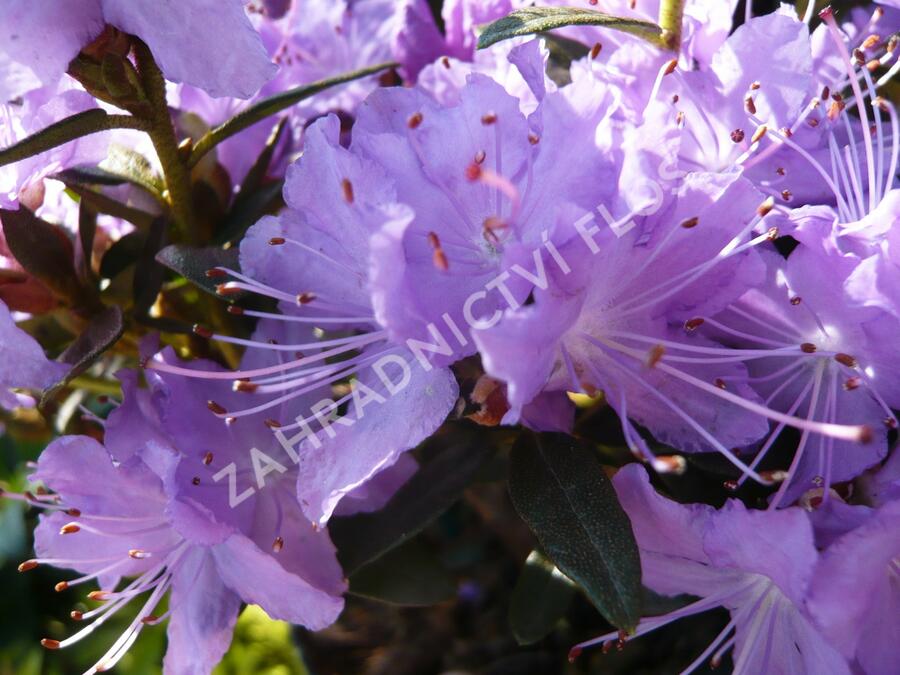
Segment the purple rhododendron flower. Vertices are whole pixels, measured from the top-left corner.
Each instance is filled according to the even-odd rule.
[[[704,504],[683,505],[662,497],[651,486],[644,468],[630,464],[615,474],[614,486],[631,521],[640,550],[644,585],[663,595],[690,594],[700,599],[667,614],[643,619],[636,628],[637,637],[684,617],[724,606],[732,618],[710,645],[682,672],[690,673],[711,658],[714,666],[732,648],[735,675],[775,672],[829,673],[837,675],[851,672],[846,661],[805,612],[805,600],[816,575],[819,556],[814,545],[812,528],[806,514],[798,508],[779,511],[752,511],[734,499],[718,511]],[[615,632],[575,646],[574,654],[589,646],[616,639]]]
[[[768,279],[762,287],[749,291],[712,320],[703,322],[700,332],[721,331],[720,339],[732,346],[749,350],[746,362],[750,375],[749,381],[770,406],[785,413],[828,424],[866,425],[873,430],[873,437],[865,444],[823,436],[813,437],[804,432],[797,447],[787,481],[775,498],[775,502],[791,503],[804,491],[851,479],[883,458],[887,451],[887,428],[898,425],[891,408],[900,405],[895,374],[900,357],[893,342],[884,338],[898,329],[897,318],[875,309],[855,307],[842,288],[859,261],[852,256],[844,256],[829,246],[827,234],[822,234],[816,246],[799,245],[786,260],[774,253],[767,253]],[[771,448],[784,425],[779,425],[768,438],[751,466],[756,466]]]
[[[24,498],[49,510],[36,531],[36,559],[23,564],[26,569],[40,563],[74,569],[85,575],[63,583],[64,588],[96,580],[102,589],[91,596],[108,603],[96,610],[73,613],[73,619],[95,621],[63,642],[44,641],[50,648],[62,648],[81,640],[135,597],[144,596],[146,601],[124,633],[94,667],[106,670],[122,657],[143,627],[169,618],[169,647],[165,663],[166,673],[207,672],[220,660],[228,646],[241,601],[260,605],[270,616],[317,629],[330,625],[341,611],[346,583],[325,530],[320,530],[303,515],[295,493],[298,469],[287,461],[270,430],[262,424],[226,424],[208,415],[207,398],[213,390],[228,404],[214,381],[192,380],[147,370],[150,389],[137,388],[137,372],[120,372],[125,398],[105,423],[105,447],[91,438],[71,436],[59,439],[42,454],[34,478],[56,493],[53,499]],[[407,465],[383,484],[355,496],[361,508],[378,508],[415,469]],[[286,338],[283,325],[263,322],[256,335]],[[170,590],[169,612],[155,617],[154,609]],[[154,360],[178,363],[170,349],[155,356]],[[242,365],[261,367],[260,354],[251,354]],[[115,590],[122,577],[136,577],[121,590]],[[200,364],[208,372],[224,372],[212,365]]]
[[[259,547],[233,522],[217,521],[209,511],[199,509],[215,501],[217,489],[199,487],[195,494],[206,490],[208,494],[192,498],[193,509],[167,492],[164,481],[139,460],[116,465],[104,447],[90,437],[69,436],[56,440],[42,455],[33,478],[53,490],[58,499],[44,501],[49,513],[43,517],[35,533],[36,558],[22,564],[25,570],[42,563],[75,570],[84,575],[61,583],[63,588],[96,581],[102,589],[89,595],[105,603],[94,610],[72,612],[73,619],[91,623],[64,641],[44,640],[49,649],[64,648],[81,640],[138,596],[146,599],[125,631],[88,673],[111,668],[127,651],[144,627],[168,619],[169,648],[164,666],[167,673],[208,672],[226,651],[241,601],[260,604],[271,616],[319,628],[333,622],[342,607],[339,581],[326,588],[317,587],[279,562],[278,556]],[[170,612],[157,616],[152,612],[170,590]],[[117,591],[122,577],[136,577]],[[318,562],[328,564],[327,556]]]
[[[333,2],[298,2],[278,21],[261,20],[259,27],[263,41],[271,57],[279,67],[278,75],[262,89],[263,96],[366,67],[394,60],[399,61],[406,76],[412,81],[422,67],[436,58],[439,53],[440,35],[426,3],[422,0],[341,0]],[[323,96],[307,99],[294,112],[307,119],[327,112],[343,111],[352,115],[358,105],[378,84],[378,75],[331,88]]]
[[[7,306],[0,300],[0,407],[8,409],[23,405],[34,404],[29,397],[9,392],[11,388],[40,390],[50,386],[63,377],[68,370],[68,366],[47,360],[43,350],[37,341],[17,326]]]
[[[24,3],[14,0],[4,0],[0,5],[0,46],[11,60],[29,68],[45,85],[54,85],[65,72],[70,61],[109,24],[140,38],[149,45],[168,80],[198,86],[214,96],[250,97],[275,74],[276,68],[269,60],[261,41],[245,12],[243,0],[75,0],[61,4],[53,0],[37,0]]]
[[[708,70],[683,72],[680,68],[662,78],[657,96],[645,115],[650,119],[667,119],[678,113],[683,124],[678,155],[680,165],[686,170],[723,171],[735,166],[751,167],[762,159],[751,154],[760,146],[754,130],[763,126],[774,133],[795,123],[801,115],[812,87],[812,60],[807,26],[788,13],[775,13],[753,19],[737,29],[713,55]],[[772,62],[755,57],[761,50],[769,54]],[[771,68],[771,62],[780,64],[778,68]],[[765,178],[775,171],[773,166]]]
[[[43,187],[40,180],[55,172],[79,164],[98,163],[106,157],[109,143],[109,135],[101,134],[82,138],[39,154],[20,162],[0,167],[0,207],[16,209],[19,201],[35,209],[43,200]],[[6,147],[66,117],[98,107],[96,101],[85,91],[60,84],[31,90],[15,101],[0,104],[0,146]]]
[[[745,382],[746,370],[730,356],[732,352],[702,339],[685,341],[682,326],[702,307],[721,308],[761,276],[761,264],[752,248],[769,237],[769,233],[753,236],[762,219],[757,211],[761,196],[738,174],[690,174],[685,180],[681,197],[671,201],[656,214],[637,221],[612,222],[608,227],[579,222],[569,242],[558,250],[566,267],[547,261],[547,282],[534,290],[534,304],[507,311],[496,325],[474,331],[487,372],[508,383],[512,422],[521,408],[541,391],[606,391],[609,402],[620,415],[630,448],[649,460],[653,455],[628,417],[646,426],[659,440],[689,451],[716,449],[746,469],[729,448],[746,446],[760,438],[768,427],[760,416],[768,413]]]
[[[862,673],[890,673],[900,661],[900,627],[896,619],[900,611],[900,589],[897,582],[900,564],[900,500],[887,502],[867,515],[863,522],[830,544],[825,550],[816,568],[807,604],[811,615],[829,641]]]
[[[495,82],[482,75],[472,73],[455,106],[444,108],[419,90],[381,90],[369,98],[360,111],[351,149],[380,167],[401,202],[415,213],[407,224],[384,227],[374,240],[372,294],[377,316],[398,339],[436,340],[440,331],[463,330],[484,321],[496,322],[499,308],[522,303],[545,272],[540,247],[560,242],[559,232],[609,196],[617,169],[612,154],[597,143],[597,128],[606,128],[616,101],[593,83],[554,92],[543,90],[543,58],[534,42],[526,44],[518,66],[528,73],[527,63],[537,63],[538,80],[529,77],[532,88],[540,93],[541,104],[527,119],[521,112],[517,101]],[[476,350],[465,335],[451,355],[443,344],[439,356],[451,362]],[[563,154],[563,138],[584,148],[584,152]]]
[[[225,407],[217,396],[212,409],[217,418],[262,426],[264,422],[279,434],[283,445],[304,456],[297,479],[298,498],[308,519],[324,526],[342,498],[397,462],[401,455],[431,434],[446,417],[457,398],[457,385],[449,369],[419,362],[403,342],[394,341],[376,317],[369,294],[370,239],[384,226],[410,221],[409,210],[393,203],[392,190],[377,167],[342,148],[339,143],[340,123],[331,115],[308,129],[304,157],[289,170],[284,194],[289,207],[281,216],[264,218],[249,231],[241,246],[241,271],[220,268],[221,275],[233,277],[220,286],[223,293],[244,290],[278,300],[283,314],[249,311],[241,313],[305,327],[303,336],[273,343],[211,335],[215,339],[246,346],[248,350],[288,357],[272,365],[247,367],[235,372],[216,375],[212,379],[248,380],[235,385],[241,394]],[[350,392],[335,401],[326,398],[313,406],[284,406],[354,374],[358,378]],[[201,377],[210,376],[153,362],[152,368]],[[351,413],[332,423],[331,416],[345,403]],[[322,340],[314,336],[312,325],[331,333]],[[327,361],[347,354],[347,360]]]
[[[671,599],[672,611],[640,620],[635,637],[709,610],[728,611],[720,632],[696,644],[686,674],[731,654],[735,673],[892,674],[900,661],[900,455],[896,449],[900,392],[900,123],[890,85],[900,69],[900,6],[892,0],[834,9],[798,2],[754,18],[751,0],[735,23],[736,0],[336,0],[0,0],[0,164],[0,208],[27,208],[68,238],[78,293],[66,294],[50,281],[58,254],[30,256],[8,219],[0,235],[0,414],[14,440],[25,423],[57,436],[32,467],[35,488],[1,495],[41,510],[32,558],[19,571],[45,566],[75,571],[56,590],[90,585],[92,605],[71,611],[82,630],[42,641],[49,650],[74,646],[132,606],[123,630],[88,673],[118,664],[145,627],[167,622],[166,674],[209,674],[227,651],[242,603],[256,604],[272,617],[319,631],[339,620],[346,592],[367,593],[365,572],[416,574],[417,556],[396,548],[474,480],[493,480],[494,467],[523,460],[508,444],[528,429],[575,435],[596,447],[633,528],[645,587]],[[682,29],[650,41],[605,26],[573,25],[476,49],[482,28],[518,9],[581,8],[659,24],[683,13]],[[549,509],[556,498],[577,509],[597,495],[579,483],[545,491],[540,472],[523,472]],[[138,49],[136,63],[103,40],[111,34],[145,42],[168,82],[160,83]],[[480,488],[455,509],[502,516],[507,500]],[[492,597],[490,575],[477,574],[458,596],[473,608]],[[405,559],[394,570],[369,567],[372,543]],[[344,74],[348,81],[296,101],[296,89]],[[664,480],[677,502],[652,487],[648,471],[692,475]],[[572,657],[591,646],[628,640],[621,630],[576,645]],[[565,558],[549,545],[542,566],[569,575]],[[377,523],[374,541],[347,542],[358,523]],[[230,304],[209,306],[191,280]],[[528,525],[542,543],[546,519],[528,517]],[[41,390],[58,400],[24,412]],[[428,547],[446,539],[442,527],[428,528]],[[455,467],[468,442],[485,443]],[[540,455],[556,476],[557,453]],[[360,79],[356,70],[392,65]],[[627,527],[616,542],[634,547]],[[113,308],[125,325],[107,325]],[[99,394],[120,388],[121,402]]]

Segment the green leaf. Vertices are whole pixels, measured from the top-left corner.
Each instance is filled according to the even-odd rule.
[[[526,645],[539,641],[549,634],[568,609],[575,594],[575,587],[572,581],[560,572],[552,562],[536,549],[528,556],[513,592],[509,608],[509,620],[512,631],[519,644]]]
[[[81,203],[79,209],[78,235],[75,240],[75,265],[78,276],[82,283],[86,285],[95,285],[96,281],[91,265],[93,249],[97,226],[97,213],[90,209],[88,205]]]
[[[109,186],[119,186],[124,184],[128,181],[126,177],[118,175],[95,166],[85,165],[71,167],[54,174],[52,177],[68,185],[79,185],[92,186],[96,185]]]
[[[516,37],[525,36],[574,25],[588,25],[604,27],[628,33],[644,39],[656,45],[661,45],[663,31],[659,26],[651,22],[637,19],[618,17],[592,10],[572,7],[527,7],[516,11],[488,25],[479,37],[478,48],[483,49],[501,41]]]
[[[134,117],[126,115],[111,115],[99,108],[81,112],[59,121],[36,133],[0,151],[0,167],[34,156],[84,136],[112,129],[132,129],[147,130],[146,123]]]
[[[255,190],[263,184],[270,167],[274,154],[282,138],[287,127],[288,117],[282,117],[274,126],[263,149],[248,172],[241,185],[238,194],[238,198]]]
[[[228,138],[264,119],[290,107],[327,89],[375,74],[398,65],[392,61],[368,67],[329,78],[283,92],[261,100],[244,110],[203,136],[195,145],[187,166],[192,167],[214,147]]]
[[[380,511],[343,518],[333,518],[329,524],[329,530],[338,550],[338,556],[346,573],[350,574],[411,538],[458,500],[467,486],[471,483],[486,460],[492,456],[494,449],[490,442],[466,424],[451,424],[449,429],[430,438],[420,448],[420,468]]]
[[[284,180],[266,180],[267,174],[274,154],[286,128],[287,118],[282,118],[274,127],[263,149],[244,179],[228,213],[219,225],[214,242],[222,244],[239,239],[248,228],[268,213],[274,213],[278,206],[283,204],[282,193]]]
[[[564,574],[580,585],[600,612],[614,625],[623,630],[632,631],[640,618],[641,586],[640,557],[629,519],[619,503],[616,493],[591,448],[570,436],[558,433],[524,434],[515,442],[511,455],[509,475],[509,491],[516,509],[538,538],[543,549]]]
[[[98,166],[82,165],[68,168],[53,175],[53,177],[71,187],[79,186],[85,188],[100,186],[115,187],[128,183],[143,190],[162,206],[167,205],[161,194],[164,189],[164,182],[154,171],[152,166],[144,156],[114,143],[110,148],[108,157]]]
[[[140,316],[148,314],[156,299],[165,279],[166,268],[156,260],[156,256],[165,243],[168,221],[163,218],[158,218],[151,226],[136,266],[133,284],[134,314]]]
[[[422,607],[436,604],[453,598],[456,590],[453,580],[434,555],[417,539],[413,539],[388,552],[383,556],[361,568],[349,577],[349,590],[350,594],[400,606]]]
[[[216,293],[216,286],[223,280],[208,277],[206,273],[210,269],[221,266],[239,270],[238,251],[236,247],[226,249],[214,246],[201,248],[178,244],[165,247],[156,256],[157,261],[189,280],[206,292],[219,297]],[[225,300],[232,302],[240,298],[240,295],[229,295]]]
[[[40,405],[44,406],[54,397],[57,392],[68,384],[72,380],[87,370],[106,351],[114,345],[124,332],[124,323],[121,308],[114,306],[106,308],[92,318],[87,327],[63,353],[60,357],[60,361],[71,366],[70,370],[61,381],[44,390]]]
[[[234,242],[241,238],[248,228],[254,224],[265,215],[275,213],[284,203],[282,195],[285,180],[281,179],[263,185],[248,194],[239,194],[233,205],[221,223],[214,240],[218,243]]]
[[[83,186],[69,184],[67,187],[68,191],[75,195],[83,202],[89,205],[94,211],[126,220],[139,228],[144,229],[148,228],[157,217],[145,211],[128,206],[102,193]]]
[[[149,160],[139,153],[127,147],[115,143],[110,146],[108,157],[102,161],[100,168],[109,172],[114,175],[121,176],[134,185],[143,189],[156,198],[161,199],[160,195],[165,189],[165,182],[156,172]]]
[[[110,246],[104,254],[100,264],[100,276],[106,279],[112,279],[132,265],[137,261],[143,248],[147,237],[144,233],[135,231],[123,236]]]

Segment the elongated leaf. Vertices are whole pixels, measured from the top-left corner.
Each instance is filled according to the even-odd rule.
[[[266,214],[273,213],[284,203],[282,195],[284,180],[280,179],[264,185],[245,195],[239,195],[235,202],[223,220],[215,237],[215,241],[222,244],[237,241],[246,231],[250,227]]]
[[[73,244],[64,230],[37,217],[23,205],[17,210],[0,210],[5,238],[12,254],[23,268],[47,287],[57,297],[76,308],[89,308],[96,305],[97,299],[94,289],[86,287],[82,284],[75,267]]]
[[[156,255],[164,245],[168,223],[165,218],[158,218],[151,226],[136,267],[133,283],[134,313],[138,315],[147,314],[154,303],[165,278],[166,268],[156,260]]]
[[[151,165],[142,155],[117,145],[111,145],[109,157],[103,162],[103,167],[97,166],[83,165],[68,168],[53,175],[55,179],[60,180],[68,186],[79,186],[87,188],[98,186],[115,187],[128,183],[143,190],[163,205],[161,193],[164,187],[162,180],[154,173]]]
[[[570,436],[558,433],[525,434],[516,441],[511,454],[509,489],[515,507],[540,541],[543,549],[564,574],[578,583],[601,613],[614,625],[626,631],[633,630],[639,620],[641,595],[641,571],[639,553],[629,520],[596,456],[589,447]]]
[[[429,439],[421,448],[421,466],[417,473],[401,488],[384,508],[378,512],[330,520],[329,530],[338,550],[338,556],[346,573],[350,574],[412,537],[459,499],[466,487],[472,482],[482,465],[494,453],[491,444],[466,425],[450,425],[450,430]]]
[[[70,370],[62,380],[44,391],[41,401],[42,408],[56,393],[73,379],[84,372],[106,351],[114,345],[124,332],[124,324],[121,309],[115,306],[106,308],[94,317],[81,335],[64,351],[59,360],[71,366]]]
[[[212,247],[200,248],[177,244],[165,247],[156,256],[157,261],[184,277],[212,295],[216,295],[216,286],[223,280],[208,277],[206,273],[210,269],[221,266],[235,269],[239,268],[237,248],[224,249],[220,247]],[[241,297],[236,295],[225,299],[232,301]]]
[[[191,168],[216,145],[267,117],[271,116],[327,89],[375,74],[398,65],[392,62],[375,65],[322,80],[286,91],[261,100],[233,117],[206,134],[196,143],[188,164]]]
[[[380,558],[366,565],[350,576],[349,594],[368,598],[395,605],[419,607],[433,605],[453,598],[456,590],[452,579],[436,558],[417,538],[390,551]]]
[[[662,29],[654,23],[637,19],[618,17],[589,9],[570,7],[529,7],[517,10],[487,26],[479,37],[478,48],[483,49],[501,41],[516,37],[525,36],[574,25],[588,25],[605,27],[634,35],[657,45],[661,45]]]
[[[124,184],[128,181],[124,176],[118,175],[95,166],[84,165],[86,166],[77,166],[68,168],[53,175],[54,178],[63,182],[69,185],[82,185],[91,186],[95,185],[110,186],[119,186]]]
[[[139,228],[147,229],[157,217],[145,211],[128,206],[102,193],[83,186],[69,184],[68,190],[79,197],[82,201],[87,203],[92,209],[98,212],[126,220]]]
[[[100,274],[102,278],[112,279],[136,262],[143,248],[146,237],[144,233],[135,231],[123,236],[112,245],[104,254],[100,264]]]
[[[0,167],[31,157],[84,136],[112,129],[146,129],[146,123],[134,117],[126,115],[111,115],[101,109],[97,108],[78,113],[59,121],[32,135],[0,151]]]
[[[238,200],[242,195],[246,195],[260,187],[263,183],[270,168],[273,157],[287,127],[287,117],[282,117],[274,126],[263,149],[248,172],[241,185],[238,194]]]
[[[94,285],[96,280],[91,266],[93,247],[97,225],[97,213],[83,202],[79,209],[79,224],[78,235],[75,241],[75,267],[81,282],[87,285]]]
[[[550,633],[569,608],[575,593],[575,587],[572,581],[560,572],[552,562],[539,551],[535,550],[527,558],[512,595],[509,610],[510,626],[517,641],[523,645],[531,644],[540,640]]]
[[[139,153],[127,147],[117,144],[111,144],[108,157],[103,161],[102,168],[116,175],[121,176],[134,185],[142,188],[155,197],[159,196],[165,188],[164,180],[157,174],[149,160]]]
[[[248,172],[226,216],[219,225],[214,242],[221,244],[238,240],[248,228],[268,213],[273,213],[283,203],[282,192],[284,180],[266,180],[274,154],[287,128],[287,118],[281,118],[274,127],[262,151]]]

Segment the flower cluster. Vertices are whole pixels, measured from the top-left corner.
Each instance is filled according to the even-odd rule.
[[[900,664],[900,457],[894,449],[900,404],[900,121],[888,87],[896,71],[900,9],[891,4],[798,14],[792,6],[733,22],[736,1],[704,0],[601,3],[614,22],[581,20],[599,3],[445,0],[440,26],[426,1],[72,0],[62,9],[50,0],[0,2],[0,337],[0,408],[8,422],[27,406],[65,418],[28,477],[37,487],[3,495],[42,511],[25,571],[44,565],[76,571],[57,590],[91,583],[97,607],[70,612],[85,627],[66,638],[42,640],[53,651],[76,643],[116,615],[129,613],[127,628],[88,672],[106,671],[123,658],[144,627],[168,621],[165,673],[209,673],[227,651],[242,602],[261,606],[270,616],[319,631],[338,620],[349,584],[328,530],[334,518],[381,511],[420,469],[412,452],[451,419],[467,417],[490,434],[505,426],[520,434],[556,432],[627,449],[612,482],[632,528],[644,586],[661,595],[697,598],[572,648],[572,659],[594,644],[609,647],[700,612],[723,606],[731,620],[684,672],[731,655],[735,673],[890,673]],[[536,39],[525,29],[478,51],[475,44],[506,25],[572,11],[582,17]],[[692,472],[730,492],[730,498],[668,497],[652,486]],[[594,438],[580,422],[602,408],[615,413],[616,428]],[[657,43],[635,32],[658,19],[663,25]],[[201,287],[200,296],[159,265],[159,261]],[[97,387],[122,392],[114,401],[94,396]],[[676,33],[662,21],[674,11]]]

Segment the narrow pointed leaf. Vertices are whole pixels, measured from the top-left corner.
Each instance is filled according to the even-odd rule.
[[[201,248],[175,244],[163,248],[156,256],[157,261],[189,280],[208,293],[216,296],[216,287],[222,280],[208,277],[206,273],[210,269],[221,266],[239,270],[238,253],[237,247],[226,249],[219,247],[209,247]],[[225,300],[232,301],[238,299],[240,295],[230,296]]]
[[[436,604],[453,598],[456,590],[452,579],[436,557],[416,538],[390,551],[380,558],[366,565],[349,577],[349,594],[401,606],[422,607]]]
[[[77,273],[82,283],[92,285],[96,282],[91,265],[93,248],[97,226],[97,213],[83,202],[79,209],[79,218],[78,235],[75,241],[75,264]]]
[[[567,611],[575,594],[575,587],[572,581],[560,572],[553,563],[539,551],[535,550],[528,556],[512,594],[509,610],[510,626],[517,641],[523,645],[531,644],[540,640],[547,636]]]
[[[98,191],[82,186],[69,184],[68,190],[90,206],[94,211],[125,220],[142,229],[148,228],[157,217],[153,214],[126,205]]]
[[[640,618],[641,586],[641,570],[638,549],[628,517],[620,505],[617,496],[598,459],[590,447],[568,435],[557,433],[524,434],[516,441],[511,454],[509,477],[509,491],[516,509],[538,538],[544,551],[562,572],[581,586],[598,610],[614,625],[623,630],[632,631]]]
[[[661,44],[662,29],[654,23],[637,19],[618,17],[593,10],[571,7],[527,7],[516,11],[488,25],[479,37],[478,48],[483,49],[501,41],[516,37],[531,35],[568,26],[583,25],[599,26],[624,32],[637,36],[657,45]]]
[[[103,162],[103,169],[115,175],[121,176],[134,185],[142,188],[158,199],[165,188],[165,182],[157,173],[148,159],[141,154],[127,147],[115,143],[110,146],[109,155]]]
[[[84,136],[112,129],[146,129],[146,124],[139,119],[126,115],[112,115],[98,108],[78,113],[59,121],[32,135],[17,142],[11,146],[0,150],[0,167],[31,157]]]
[[[63,353],[58,360],[71,366],[70,370],[62,380],[44,391],[41,401],[42,407],[73,379],[83,373],[99,358],[118,341],[124,331],[124,323],[121,309],[115,306],[106,308],[92,318],[87,327]]]
[[[151,226],[136,267],[133,283],[134,313],[139,316],[147,314],[154,303],[165,279],[166,267],[156,260],[156,255],[164,245],[167,231],[168,221],[159,217]]]
[[[222,244],[239,239],[248,228],[268,213],[272,213],[283,203],[282,192],[284,180],[267,180],[267,175],[275,152],[284,134],[287,122],[287,118],[282,118],[274,127],[262,151],[245,177],[231,207],[219,226],[215,236],[215,243]]]
[[[143,248],[146,238],[146,234],[136,231],[128,234],[117,240],[104,254],[100,263],[100,277],[111,280],[136,262]]]
[[[249,227],[261,219],[264,215],[277,213],[278,209],[284,204],[283,195],[284,180],[280,179],[261,186],[257,189],[245,195],[239,195],[223,220],[215,237],[216,243],[223,244],[239,240]]]
[[[196,143],[188,164],[192,167],[216,145],[267,117],[274,115],[314,95],[333,87],[366,77],[399,65],[390,61],[322,80],[286,91],[261,100],[241,112],[206,134]]]
[[[54,178],[69,185],[81,185],[92,186],[96,185],[109,186],[120,186],[127,182],[127,178],[123,176],[115,174],[95,166],[86,165],[67,168],[53,175]]]

